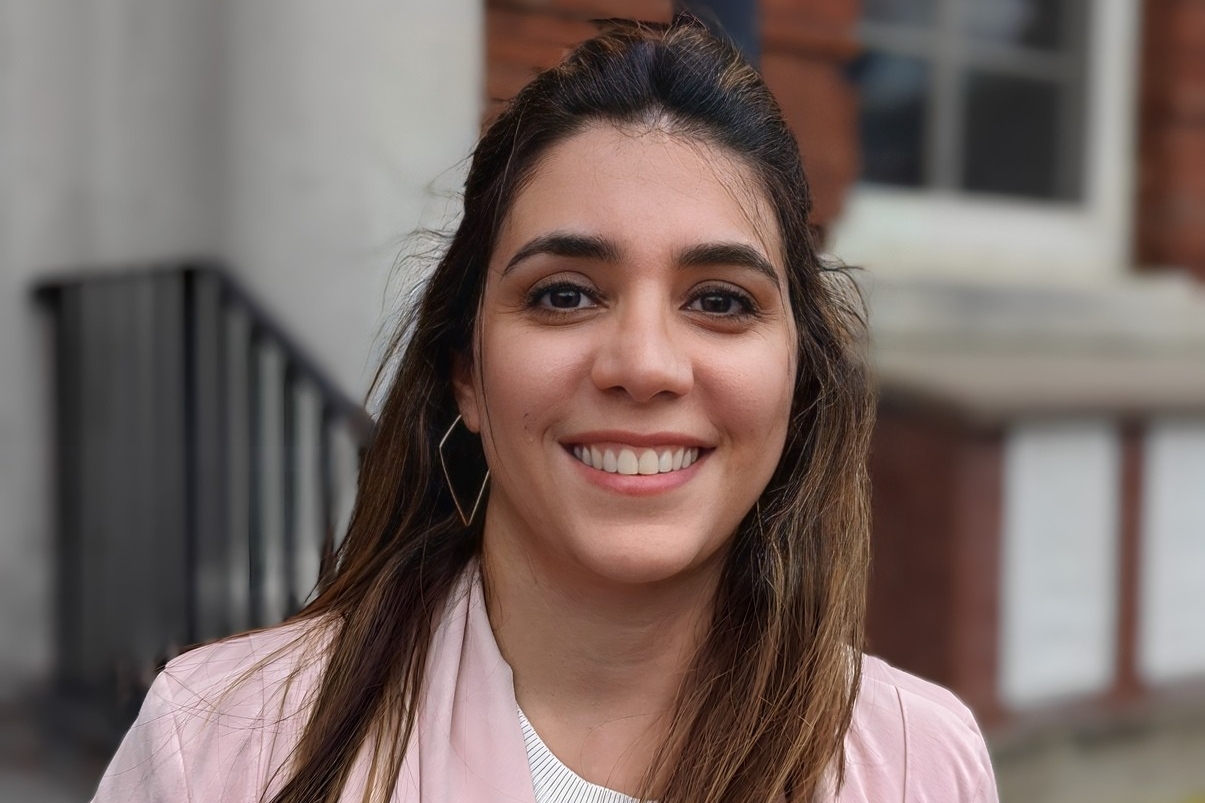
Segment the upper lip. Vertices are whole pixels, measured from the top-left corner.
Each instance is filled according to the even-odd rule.
[[[596,430],[576,434],[562,438],[561,442],[567,445],[607,443],[616,443],[647,448],[680,446],[687,447],[709,448],[709,443],[697,437],[680,433],[670,432],[640,433],[616,430]]]

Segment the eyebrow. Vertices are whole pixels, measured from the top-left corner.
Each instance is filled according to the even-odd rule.
[[[537,255],[548,255],[613,263],[621,259],[620,249],[614,242],[603,237],[565,232],[553,232],[533,239],[520,248],[503,269],[504,276],[520,263]],[[677,255],[677,264],[683,268],[714,266],[734,266],[750,269],[768,278],[776,288],[782,287],[779,274],[765,256],[756,249],[744,243],[720,242],[700,244],[686,248]]]
[[[678,264],[683,267],[720,266],[734,266],[747,268],[765,276],[774,284],[775,288],[781,288],[781,282],[778,273],[768,259],[756,249],[748,245],[740,243],[706,243],[687,248],[678,255]]]
[[[613,242],[602,237],[562,232],[553,232],[533,239],[524,245],[509,261],[503,271],[504,276],[518,264],[534,256],[544,254],[563,257],[586,259],[613,263],[619,261],[620,255],[618,247]]]

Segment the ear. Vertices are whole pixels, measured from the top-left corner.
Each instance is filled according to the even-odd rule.
[[[471,353],[466,351],[456,353],[453,357],[453,369],[452,376],[454,392],[459,412],[467,429],[474,433],[479,433],[482,413],[481,394]]]

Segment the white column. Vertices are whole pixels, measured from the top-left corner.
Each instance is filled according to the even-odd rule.
[[[229,121],[228,202],[224,210],[231,264],[351,393],[363,392],[375,366],[372,349],[386,334],[400,297],[387,291],[394,264],[415,247],[405,237],[420,225],[444,228],[451,222],[444,208],[462,185],[461,163],[469,154],[479,126],[483,50],[480,0],[344,0],[261,0],[230,4],[228,21]]]

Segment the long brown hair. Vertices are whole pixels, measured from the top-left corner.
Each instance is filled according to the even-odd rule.
[[[298,617],[337,622],[320,684],[284,784],[272,803],[334,803],[360,750],[372,746],[375,794],[389,797],[414,725],[410,701],[419,699],[432,632],[453,585],[480,549],[480,525],[463,525],[438,463],[437,445],[458,412],[451,384],[453,356],[471,347],[489,254],[513,199],[549,148],[595,122],[657,122],[677,134],[723,147],[752,169],[774,209],[783,241],[791,306],[797,322],[799,360],[789,434],[773,478],[736,532],[721,579],[711,628],[678,695],[668,738],[654,759],[645,793],[666,802],[812,800],[844,766],[842,745],[859,683],[869,525],[865,460],[873,408],[863,355],[861,306],[844,273],[823,265],[808,223],[809,193],[796,142],[766,84],[735,50],[686,18],[662,27],[613,23],[523,89],[484,133],[474,152],[464,192],[464,216],[408,321],[395,338],[396,368],[361,472],[358,497],[332,582]],[[481,478],[464,471],[450,479],[462,495]]]

